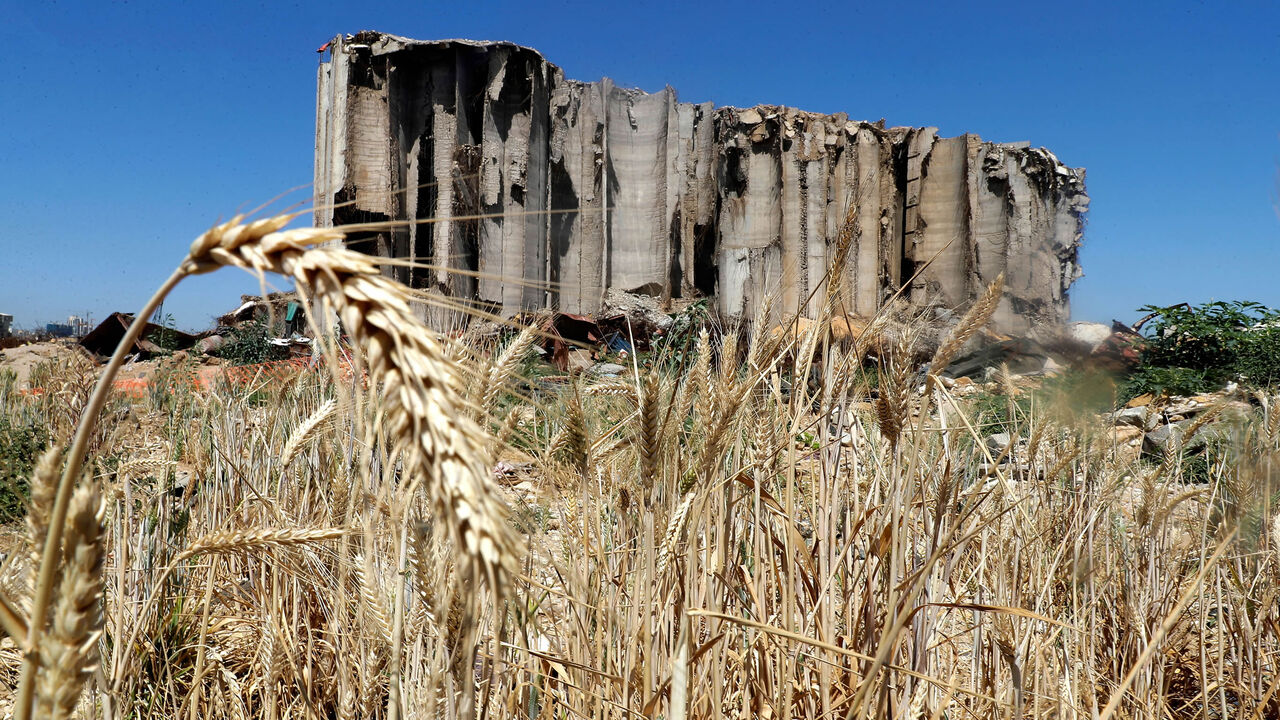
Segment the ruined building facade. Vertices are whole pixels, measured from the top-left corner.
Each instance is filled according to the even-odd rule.
[[[608,287],[670,298],[712,297],[723,316],[752,318],[766,292],[775,293],[777,312],[810,314],[825,293],[824,279],[849,202],[856,206],[856,230],[842,282],[845,311],[867,316],[904,284],[908,300],[962,307],[1003,271],[1007,290],[993,323],[1007,333],[1066,320],[1087,203],[1083,169],[1068,168],[1046,149],[984,141],[973,134],[941,139],[934,128],[898,128],[773,106],[738,109],[678,101],[672,88],[649,94],[604,81],[574,82],[534,50],[507,43],[425,42],[368,32],[335,39],[318,75],[315,187],[317,225],[410,221],[357,234],[356,247],[375,254],[418,261],[432,268],[394,267],[389,271],[413,287],[465,300],[502,315],[548,306],[575,313],[594,313]]]

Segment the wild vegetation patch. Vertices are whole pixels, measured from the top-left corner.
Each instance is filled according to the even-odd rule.
[[[336,230],[283,231],[284,220],[235,220],[199,238],[177,277],[229,265],[288,275],[341,319],[352,343],[318,331],[316,345],[326,361],[351,356],[358,371],[343,374],[334,364],[243,385],[178,383],[127,403],[94,393],[83,366],[45,368],[46,396],[8,396],[0,378],[0,418],[44,426],[49,437],[21,450],[30,495],[26,523],[9,527],[9,559],[0,569],[0,674],[17,717],[496,718],[944,717],[1271,718],[1280,712],[1276,463],[1280,456],[1280,401],[1259,392],[1193,471],[1184,452],[1226,409],[1190,410],[1178,443],[1142,459],[1122,458],[1098,417],[1116,395],[1088,376],[1068,374],[1033,389],[1006,375],[970,404],[933,373],[985,323],[1001,292],[997,281],[921,363],[920,334],[894,306],[849,344],[827,343],[822,332],[841,301],[832,291],[818,321],[796,334],[677,321],[666,342],[618,376],[530,372],[538,328],[482,337],[436,335],[415,321],[408,291],[385,278],[371,259],[336,247]],[[996,426],[1009,434],[1003,446],[987,442]],[[1176,482],[1188,471],[1202,484]]]

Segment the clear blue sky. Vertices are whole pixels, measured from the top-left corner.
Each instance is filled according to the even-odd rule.
[[[903,125],[934,125],[945,135],[973,132],[993,141],[1027,140],[1050,148],[1067,164],[1087,167],[1092,207],[1081,257],[1086,274],[1071,293],[1077,319],[1132,319],[1141,304],[1240,298],[1280,306],[1280,219],[1276,210],[1280,156],[1280,2],[1224,3],[914,3],[908,11],[890,3],[487,3],[474,1],[391,3],[0,2],[7,58],[0,84],[0,306],[25,327],[77,313],[135,309],[178,261],[192,238],[217,219],[312,180],[316,49],[334,34],[373,29],[423,39],[458,37],[513,41],[534,47],[576,79],[611,78],[649,91],[670,84],[687,100],[739,106],[773,103]],[[257,284],[242,274],[227,271],[183,285],[166,306],[183,327],[202,328]]]

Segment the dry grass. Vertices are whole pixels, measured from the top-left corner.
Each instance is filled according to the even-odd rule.
[[[1011,464],[992,462],[969,406],[917,371],[911,327],[883,341],[862,336],[847,352],[823,342],[817,329],[787,340],[761,330],[700,334],[687,366],[657,363],[626,379],[587,385],[516,384],[533,330],[487,353],[450,346],[417,323],[406,293],[366,258],[329,245],[333,231],[286,231],[278,219],[245,225],[238,219],[201,236],[184,267],[187,274],[229,265],[287,275],[317,304],[319,326],[339,317],[369,372],[368,387],[339,374],[298,373],[291,381],[155,396],[131,408],[118,398],[95,409],[81,368],[45,369],[64,386],[66,402],[6,403],[0,412],[43,414],[59,446],[75,446],[66,405],[103,413],[59,522],[57,452],[38,464],[28,532],[14,532],[2,573],[0,676],[16,691],[31,623],[43,638],[31,658],[33,710],[38,717],[424,718],[469,715],[498,718],[765,717],[826,718],[1268,718],[1280,715],[1276,476],[1280,431],[1269,397],[1255,416],[1235,421],[1232,444],[1199,487],[1182,484],[1180,457],[1153,464],[1123,460],[1096,423],[1034,408],[1013,434],[1030,439]],[[874,406],[853,370],[873,343],[887,348]],[[999,300],[998,282],[936,354],[964,344]],[[500,456],[530,469],[520,490],[498,488],[489,469]],[[37,571],[53,577],[45,620],[30,600]],[[816,385],[806,382],[810,360],[821,367]]]

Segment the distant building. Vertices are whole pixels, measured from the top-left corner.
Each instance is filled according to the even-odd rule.
[[[54,337],[73,337],[78,338],[86,336],[90,329],[90,322],[88,318],[82,318],[74,315],[69,317],[64,323],[50,323],[46,324],[46,332]]]
[[[68,317],[67,324],[72,327],[73,336],[80,337],[86,336],[91,328],[91,319],[87,317],[82,317],[73,315]]]
[[[10,336],[13,319],[12,315],[0,313],[0,338],[5,338]]]

